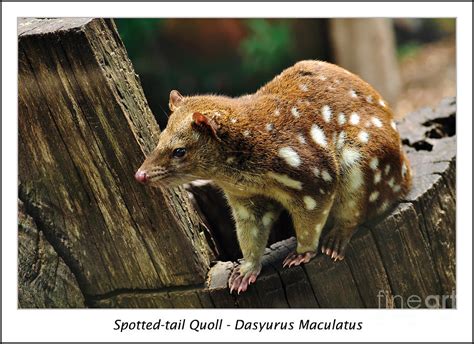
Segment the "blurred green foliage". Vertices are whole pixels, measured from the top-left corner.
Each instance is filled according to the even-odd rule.
[[[245,22],[249,30],[249,35],[241,42],[240,49],[242,53],[243,61],[242,66],[244,71],[249,74],[281,69],[286,61],[290,60],[294,49],[292,38],[291,28],[286,21],[276,23],[272,25],[269,21],[260,19],[252,19]]]

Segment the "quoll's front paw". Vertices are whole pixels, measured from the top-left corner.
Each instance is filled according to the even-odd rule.
[[[306,252],[302,254],[299,254],[295,252],[288,254],[283,263],[283,267],[286,267],[297,266],[303,263],[307,263],[317,254],[314,252]]]
[[[231,294],[235,289],[238,294],[246,291],[249,285],[255,282],[261,270],[261,265],[257,266],[254,266],[248,263],[244,263],[237,266],[233,271],[229,279],[228,284]]]

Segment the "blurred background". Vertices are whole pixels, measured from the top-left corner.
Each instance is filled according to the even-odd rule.
[[[399,118],[420,107],[436,105],[443,97],[456,95],[455,19],[389,19],[376,18],[372,19],[115,19],[117,26],[136,71],[140,76],[145,94],[161,128],[165,127],[168,111],[168,98],[170,90],[177,89],[184,95],[214,93],[235,96],[253,92],[284,69],[303,59],[318,59],[336,63],[359,75],[374,86],[390,104]]]

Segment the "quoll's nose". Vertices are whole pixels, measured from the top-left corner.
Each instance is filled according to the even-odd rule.
[[[145,184],[148,180],[148,176],[146,172],[144,171],[138,170],[135,175],[135,179],[139,182],[143,184]]]

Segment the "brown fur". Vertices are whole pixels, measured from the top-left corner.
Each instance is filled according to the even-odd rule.
[[[335,65],[317,61],[302,61],[284,71],[253,94],[235,98],[211,95],[184,97],[174,90],[170,96],[170,108],[173,112],[156,148],[139,169],[148,174],[151,185],[176,185],[198,178],[212,179],[224,190],[234,213],[240,245],[244,254],[245,262],[230,281],[231,288],[245,290],[250,282],[254,281],[260,269],[260,262],[271,225],[283,206],[291,213],[298,241],[297,252],[286,261],[289,265],[297,265],[310,259],[306,252],[315,252],[321,231],[329,216],[333,227],[323,242],[323,252],[336,259],[342,259],[347,244],[355,228],[366,220],[382,213],[394,202],[408,191],[411,181],[409,163],[401,147],[399,134],[393,127],[393,113],[372,87],[358,77]],[[326,146],[316,143],[311,133],[314,125],[318,126],[324,135]],[[172,157],[173,148],[187,148],[186,156],[178,159]],[[348,149],[360,156],[354,164],[348,164]],[[322,113],[323,106],[330,107],[331,117],[327,122]],[[357,124],[350,124],[350,115],[355,112],[360,120]],[[342,131],[346,134],[344,144],[338,147],[338,140]],[[363,142],[359,137],[362,130],[368,134],[368,142]],[[373,157],[379,160],[375,170],[369,166]],[[338,123],[339,112],[344,114],[345,124]],[[380,172],[380,181],[374,183],[375,175]],[[402,175],[402,164],[406,165],[406,173]],[[385,173],[388,164],[391,170]]]

